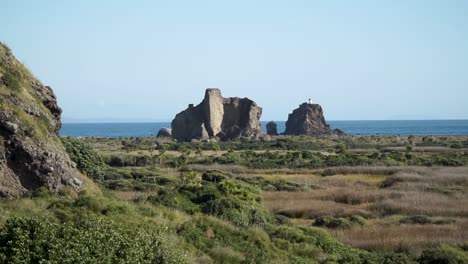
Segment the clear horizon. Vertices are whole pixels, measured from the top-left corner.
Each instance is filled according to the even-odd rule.
[[[71,120],[113,122],[120,120],[168,122],[191,103],[197,104],[202,100],[206,87],[219,87],[225,97],[249,97],[264,109],[261,120],[286,120],[289,113],[308,98],[322,105],[326,120],[468,120],[468,15],[468,2],[459,0],[443,1],[399,1],[377,2],[368,0],[348,1],[267,1],[224,3],[217,1],[141,1],[131,3],[124,1],[35,1],[19,0],[2,3],[2,26],[0,30],[1,41],[7,44],[16,56],[45,84],[53,88],[63,109],[64,122]]]
[[[134,124],[141,123],[171,123],[172,120],[150,120],[142,119],[122,120],[102,119],[102,121],[98,121],[101,119],[93,120],[65,119],[61,120],[63,124],[106,124],[104,123],[113,124],[127,124],[136,123]],[[384,122],[387,121],[468,121],[468,119],[391,119],[369,120],[363,120],[365,119],[357,120],[331,120],[327,119],[326,122],[352,122],[371,121],[369,122],[375,121],[379,122],[380,121]],[[268,120],[260,119],[260,122],[267,122],[271,121],[278,122],[286,122],[286,120]]]

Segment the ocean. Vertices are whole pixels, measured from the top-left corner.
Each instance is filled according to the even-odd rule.
[[[327,121],[332,128],[340,128],[345,132],[352,135],[468,135],[468,120],[389,120],[367,121]],[[170,122],[149,122],[147,123],[64,123],[59,133],[63,136],[72,136],[76,137],[81,136],[110,137],[140,137],[156,135],[160,128],[170,128]],[[283,132],[285,129],[285,121],[276,121],[278,128],[278,132]],[[267,121],[261,123],[265,132],[266,130],[265,126]]]

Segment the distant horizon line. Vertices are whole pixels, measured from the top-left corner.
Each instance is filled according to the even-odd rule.
[[[352,119],[346,120],[344,119],[340,120],[336,119],[338,120],[325,120],[328,122],[347,122],[351,121],[351,122],[374,121],[468,121],[468,119]],[[154,123],[170,123],[173,121],[99,121],[101,122],[95,121],[63,121],[62,124],[128,124],[135,123],[133,124]],[[285,122],[288,120],[260,120],[260,122],[271,122],[269,121],[278,122]]]

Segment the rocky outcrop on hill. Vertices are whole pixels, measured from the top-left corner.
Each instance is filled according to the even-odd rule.
[[[179,141],[204,140],[212,138],[226,140],[241,137],[256,137],[262,133],[261,125],[259,120],[263,110],[253,101],[247,98],[223,98],[219,89],[207,89],[203,101],[197,106],[190,105],[187,109],[177,114],[171,124],[173,138]]]
[[[278,135],[277,128],[277,124],[273,121],[271,121],[266,124],[267,134],[270,135]]]
[[[167,128],[162,128],[158,131],[157,135],[158,139],[160,137],[171,137],[172,135],[172,130]]]
[[[286,129],[284,133],[286,135],[330,135],[334,134],[338,135],[342,135],[345,133],[339,129],[331,130],[330,126],[326,122],[324,117],[322,108],[319,104],[315,104],[303,103],[289,115],[286,124]]]
[[[35,79],[32,75],[11,53],[8,47],[0,43],[0,197],[17,197],[29,191],[43,186],[52,191],[56,191],[66,186],[70,186],[78,190],[82,183],[72,161],[70,160],[63,147],[58,136],[58,132],[61,126],[61,109],[58,105],[55,95],[51,88],[42,84],[39,80]]]

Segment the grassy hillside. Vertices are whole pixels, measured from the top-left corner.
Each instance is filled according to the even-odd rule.
[[[37,81],[23,64],[16,60],[8,46],[0,42],[0,88],[0,109],[6,113],[10,112],[18,118],[26,135],[30,135],[30,138],[37,138],[42,140],[51,135],[50,141],[58,138],[54,136],[53,128],[55,121],[50,110],[46,108],[38,95],[34,90],[31,84]],[[31,115],[24,110],[27,108],[38,113],[36,115]]]
[[[60,116],[62,111],[58,104],[54,93],[50,87],[44,85],[28,71],[24,65],[16,59],[7,46],[0,43],[0,197],[17,197],[28,191],[33,191],[40,187],[44,186],[51,190],[56,191],[66,186],[74,186],[77,190],[81,184],[77,171],[73,168],[72,163],[65,151],[58,135],[61,124]]]

